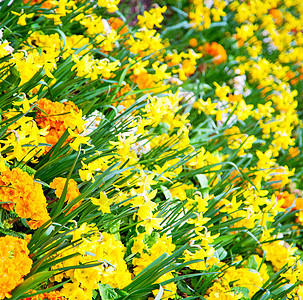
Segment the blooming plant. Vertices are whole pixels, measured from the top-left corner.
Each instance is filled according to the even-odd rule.
[[[246,1],[160,0],[156,1],[108,0],[2,0],[0,6],[0,299],[54,300],[199,299],[301,299],[303,295],[303,245],[302,241],[303,217],[303,125],[302,120],[303,104],[303,2],[298,0]]]

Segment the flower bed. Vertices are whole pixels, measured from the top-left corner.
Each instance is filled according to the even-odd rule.
[[[159,0],[156,4],[151,1],[87,0],[5,0],[0,3],[1,22],[0,37],[0,200],[0,299],[56,300],[173,299],[301,299],[303,295],[302,235],[303,217],[302,153],[303,25],[303,2],[297,0],[245,1]]]

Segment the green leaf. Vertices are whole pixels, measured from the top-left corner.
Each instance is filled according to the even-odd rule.
[[[254,256],[253,255],[249,257],[248,260],[248,267],[251,269],[258,270],[258,264]]]
[[[52,210],[52,216],[55,216],[60,213],[63,207],[64,203],[67,193],[69,180],[71,179],[71,176],[74,169],[77,161],[79,157],[81,150],[81,146],[80,146],[76,157],[71,169],[70,170],[68,176],[67,176],[63,191],[61,196],[55,207],[56,208]]]
[[[282,286],[277,289],[271,293],[273,295],[278,298],[279,298],[289,293],[290,293],[290,292],[294,287],[295,289],[295,285],[293,284],[286,284]],[[298,281],[297,283],[299,283]]]
[[[264,300],[273,299],[271,297],[271,293],[268,291],[266,291],[262,296],[260,299],[260,300]]]
[[[111,286],[107,284],[102,284],[100,283],[98,284],[99,288],[100,295],[102,300],[113,300],[118,298],[118,294],[116,292]]]
[[[145,234],[143,241],[148,247],[149,248],[151,248],[158,240],[160,236],[161,235],[157,232],[153,231],[150,235]]]
[[[39,284],[46,280],[52,276],[57,272],[55,271],[43,271],[45,272],[40,272],[35,274],[28,278],[23,282],[19,285],[11,292],[12,296],[10,299],[13,300],[22,299],[22,295],[27,292],[31,289],[33,289]]]
[[[249,296],[249,289],[245,287],[240,287],[236,286],[238,287],[233,287],[231,290],[236,292],[237,294],[242,293],[242,295],[243,295],[241,299],[246,300],[246,299],[250,299]]]
[[[121,239],[120,233],[119,233],[121,222],[121,220],[116,221],[116,220],[114,221],[109,223],[109,229],[110,233],[112,233],[115,237],[116,239],[120,241]]]

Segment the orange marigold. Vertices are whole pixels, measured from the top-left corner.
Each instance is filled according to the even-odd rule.
[[[297,218],[296,217],[296,222],[301,223],[302,226],[303,222],[303,198],[299,197],[297,197],[295,203],[295,208],[294,206],[293,210],[299,210],[299,213],[296,214]]]
[[[277,198],[278,201],[282,199],[284,200],[284,202],[282,206],[283,208],[287,208],[293,205],[293,204],[295,200],[295,196],[294,194],[290,194],[286,191],[282,192],[276,191],[275,194]]]
[[[283,15],[282,11],[278,9],[273,8],[269,10],[269,13],[272,17],[276,25],[281,25],[283,22]]]
[[[111,17],[108,21],[108,22],[113,29],[119,31],[120,36],[121,35],[127,33],[129,31],[127,27],[124,22],[120,19],[119,18]]]
[[[0,237],[0,299],[8,298],[11,297],[10,292],[18,285],[23,281],[23,277],[29,273],[32,265],[32,261],[29,257],[30,252],[27,247],[28,241],[11,236],[6,236],[4,237]]]
[[[245,42],[244,41],[243,39],[239,38],[238,34],[234,34],[233,36],[237,41],[237,45],[239,48],[243,46]]]
[[[205,46],[205,52],[210,55],[213,56],[214,60],[213,58],[214,63],[218,65],[227,59],[227,55],[225,50],[223,46],[215,42],[210,43],[212,44],[206,43]]]
[[[288,151],[289,151],[289,154],[291,157],[292,158],[296,157],[300,155],[300,151],[298,147],[290,147]]]
[[[85,122],[82,118],[82,112],[74,103],[69,101],[63,103],[57,102],[53,102],[45,98],[41,98],[37,103],[37,112],[35,120],[40,128],[48,128],[49,132],[46,136],[46,140],[48,144],[54,145],[57,143],[63,134],[68,128],[72,129],[75,133],[79,134],[84,131],[84,126]]]
[[[26,300],[63,300],[67,299],[65,297],[61,295],[59,291],[53,291],[51,292],[37,295],[27,298],[24,299]],[[34,290],[33,293],[35,292]]]
[[[193,39],[190,39],[189,43],[190,47],[194,48],[198,46],[198,42],[196,38],[191,38]]]
[[[34,181],[30,175],[19,168],[15,168],[11,170],[6,166],[2,171],[0,177],[0,197],[2,202],[9,202],[1,205],[3,208],[10,211],[14,210],[20,218],[31,219],[27,222],[31,229],[36,229],[49,220],[50,217],[46,208],[47,204],[45,196],[44,196],[41,184]]]
[[[126,95],[123,100],[124,101],[117,101],[112,104],[115,106],[115,107],[119,105],[124,106],[125,109],[129,108],[129,107],[135,103],[135,99],[136,99],[134,95]],[[131,92],[131,88],[129,84],[125,84],[118,92],[116,95],[116,98],[118,98],[130,92]]]
[[[78,196],[80,195],[79,189],[77,187],[77,183],[75,180],[71,179],[70,179],[68,183],[67,193],[66,195],[65,202],[69,203],[70,202]],[[58,198],[60,198],[63,192],[66,181],[66,178],[58,177],[57,177],[50,183],[50,187],[53,189],[55,189],[55,193]],[[79,202],[73,206],[69,212],[73,211],[75,209],[80,206],[81,202]]]
[[[55,6],[54,1],[50,0],[42,1],[44,0],[24,0],[22,1],[26,4],[30,3],[29,4],[33,6],[34,5],[41,4],[42,9],[43,8],[47,8],[50,9],[54,7]]]
[[[298,210],[303,210],[303,198],[299,197],[296,199],[295,205],[295,209]]]

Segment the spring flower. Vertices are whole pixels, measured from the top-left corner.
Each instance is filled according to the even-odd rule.
[[[77,189],[77,184],[75,180],[71,179],[68,182],[67,191],[65,199],[65,202],[69,203],[70,202],[74,199],[80,195],[80,192],[78,188]],[[59,198],[61,197],[66,183],[66,178],[58,177],[57,176],[50,184],[50,188],[54,189],[55,191],[55,195]],[[71,212],[75,209],[81,205],[81,201],[80,201],[74,205],[69,211],[70,212]]]
[[[290,147],[288,151],[289,151],[289,153],[292,158],[297,157],[300,153],[300,151],[298,147]]]
[[[105,7],[109,13],[112,13],[118,10],[118,7],[117,6],[120,2],[120,0],[98,0],[97,4],[101,7]]]
[[[205,46],[205,52],[210,55],[214,57],[213,58],[214,63],[218,65],[227,60],[227,55],[225,50],[222,45],[219,44],[215,42],[210,43],[212,44],[206,43]]]
[[[6,152],[6,160],[15,159],[19,161],[26,159],[32,158],[36,156],[40,156],[44,153],[45,149],[46,139],[45,137],[48,133],[48,128],[40,129],[35,122],[32,117],[23,116],[23,117],[19,119],[8,127],[7,136],[1,140],[2,146],[0,146],[1,152]],[[30,107],[30,103],[25,99],[19,102],[23,107],[23,109],[16,102],[15,104],[19,108],[10,111],[2,115],[4,120],[9,119],[18,115],[24,108],[26,109]],[[34,162],[34,159],[31,160]]]
[[[164,234],[162,237],[157,240],[157,242],[150,247],[147,252],[141,252],[140,254],[140,258],[135,258],[133,259],[133,263],[135,267],[134,274],[138,274],[146,267],[151,263],[157,258],[165,252],[170,255],[175,248],[175,246],[172,242],[172,238],[168,237]],[[163,295],[167,296],[171,295],[175,295],[176,291],[176,287],[174,283],[171,283],[163,287],[166,290]],[[159,283],[168,279],[172,278],[172,275],[170,271],[166,276],[162,276],[156,281],[159,282]],[[153,292],[156,294],[157,292],[158,291]]]
[[[189,45],[193,48],[194,48],[198,46],[198,42],[196,38],[192,38],[191,40],[190,38]]]
[[[49,144],[54,145],[58,142],[60,138],[63,134],[68,128],[79,134],[83,132],[85,122],[82,118],[82,113],[74,103],[69,101],[70,102],[59,103],[61,102],[53,102],[45,98],[41,98],[37,103],[37,110],[36,121],[39,127],[48,129],[48,133],[46,136],[46,140]]]
[[[63,261],[52,268],[64,267],[73,264],[95,263],[97,261],[101,263],[100,265],[89,268],[74,270],[67,271],[62,274],[56,275],[52,280],[62,281],[63,277],[72,278],[73,282],[64,284],[60,294],[68,299],[75,297],[83,297],[80,299],[91,299],[93,290],[98,288],[98,282],[104,284],[108,284],[112,287],[122,289],[131,282],[131,275],[127,268],[126,263],[124,259],[125,249],[124,245],[114,237],[114,235],[104,232],[99,233],[93,223],[89,225],[85,223],[73,232],[73,241],[83,240],[76,247],[68,249],[68,251],[64,251],[59,255],[63,257],[77,252],[81,255]],[[86,233],[90,233],[89,239],[84,237]],[[107,250],[111,248],[111,252]]]
[[[29,251],[27,247],[28,241],[11,236],[7,235],[8,236],[0,237],[0,299],[10,298],[11,296],[10,292],[18,285],[23,282],[23,277],[29,273],[32,265],[32,261],[29,257]]]
[[[24,299],[26,300],[66,300],[66,299],[61,293],[61,291],[53,291],[46,293],[37,295],[30,297]],[[33,293],[35,292],[34,290]]]
[[[34,15],[34,13],[26,14],[22,11],[21,13],[20,13],[12,11],[12,14],[19,16],[19,19],[17,23],[18,24],[22,26],[25,26],[27,24],[26,21],[27,18],[32,18]]]
[[[150,9],[149,11],[145,11],[144,14],[144,16],[138,16],[138,25],[141,27],[146,27],[149,29],[153,29],[154,27],[155,26],[159,28],[163,27],[160,24],[163,20],[164,19],[162,15],[166,10],[167,8],[168,7],[164,6],[162,8],[158,6],[158,7]]]
[[[18,168],[15,168],[11,170],[6,166],[1,172],[0,179],[0,196],[3,202],[8,202],[2,205],[2,207],[10,211],[15,211],[20,218],[31,219],[27,222],[30,228],[35,229],[39,227],[50,219],[46,207],[47,205],[45,196],[44,196],[41,184],[34,181],[32,176]]]
[[[100,192],[100,197],[99,199],[91,197],[91,200],[94,205],[99,206],[98,210],[102,211],[104,213],[111,213],[110,209],[110,205],[112,202],[111,200],[107,198],[106,194],[104,192]]]

